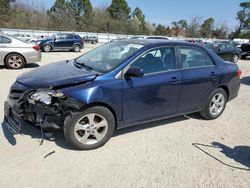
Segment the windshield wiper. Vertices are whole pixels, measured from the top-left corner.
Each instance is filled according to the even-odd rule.
[[[93,68],[83,63],[80,63],[75,60],[75,62],[74,60],[75,65],[82,67],[84,67],[84,68],[89,70],[92,71],[93,69]]]

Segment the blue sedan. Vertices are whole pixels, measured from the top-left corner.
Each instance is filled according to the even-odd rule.
[[[51,129],[63,129],[66,140],[77,149],[94,149],[104,145],[111,137],[115,130],[138,124],[190,113],[198,112],[206,119],[217,119],[223,112],[227,103],[238,95],[240,84],[240,78],[241,72],[237,65],[224,61],[212,51],[198,45],[182,42],[159,40],[121,40],[101,46],[75,59],[51,64],[34,70],[28,73],[21,75],[11,87],[9,96],[5,106],[5,115],[6,123],[11,131],[15,133],[21,130],[23,120],[44,130]]]

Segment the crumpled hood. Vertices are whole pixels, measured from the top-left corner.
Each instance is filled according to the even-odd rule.
[[[92,80],[96,78],[97,75],[98,74],[84,69],[80,69],[76,67],[71,63],[67,63],[67,61],[61,61],[63,62],[52,63],[33,70],[27,73],[22,74],[22,75],[17,78],[17,82],[18,82],[22,84],[35,89],[40,88],[46,88],[50,87],[61,86],[71,84],[75,84]]]

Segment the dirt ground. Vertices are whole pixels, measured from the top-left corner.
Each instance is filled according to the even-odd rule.
[[[3,124],[0,129],[0,188],[13,188],[17,187],[36,188],[48,187],[55,188],[69,187],[73,188],[88,187],[183,187],[250,187],[250,87],[250,59],[248,60],[240,60],[238,64],[243,73],[242,83],[239,96],[228,104],[224,113],[219,119],[211,121],[205,121],[197,115],[182,116],[129,128],[118,131],[104,147],[90,151],[78,151],[72,150],[65,141],[61,132],[57,132],[57,140],[53,142],[45,140],[40,146],[41,135],[39,131],[32,127],[25,127],[22,135],[12,136]],[[3,106],[8,94],[10,86],[21,73],[29,71],[39,66],[56,61],[75,57],[80,55],[79,53],[67,52],[42,53],[42,62],[30,65],[24,69],[16,71],[0,68],[0,93],[0,122],[3,122]],[[81,54],[94,47],[94,45],[87,45]]]

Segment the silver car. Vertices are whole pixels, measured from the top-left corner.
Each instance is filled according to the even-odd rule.
[[[41,54],[39,46],[29,43],[27,43],[21,40],[7,35],[1,34],[0,35],[0,65],[4,65],[8,68],[13,69],[19,69],[23,68],[25,64],[41,61]]]

